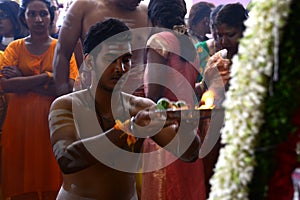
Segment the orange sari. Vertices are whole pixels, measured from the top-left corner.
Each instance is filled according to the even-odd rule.
[[[25,92],[23,93],[8,93],[8,105],[6,118],[4,122],[2,133],[2,189],[4,199],[15,199],[12,197],[22,197],[20,199],[55,199],[58,191],[62,182],[61,173],[53,153],[50,138],[50,133],[48,125],[48,119],[49,109],[54,97],[46,96],[32,92]],[[33,55],[26,48],[24,38],[13,42],[8,46],[4,54],[3,62],[3,66],[17,66],[24,76],[37,75],[47,71],[52,72],[52,61],[57,40],[54,40],[46,52],[41,55]],[[70,78],[75,79],[78,73],[75,59],[73,55],[70,64]]]
[[[2,65],[3,55],[4,52],[2,51],[0,51],[0,67]]]

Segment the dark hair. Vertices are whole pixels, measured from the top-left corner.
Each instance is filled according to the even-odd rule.
[[[184,18],[187,12],[186,7],[185,1],[183,0],[151,0],[148,6],[148,16],[154,26],[158,23],[165,28],[172,29],[174,25],[185,25],[185,23]]]
[[[221,4],[219,5],[212,10],[210,14],[210,20],[209,24],[211,31],[212,36],[215,40],[216,43],[214,44],[218,45],[217,42],[216,37],[217,39],[217,36],[215,32],[216,26],[216,17],[218,13],[222,8],[225,5]]]
[[[244,8],[242,4],[238,3],[235,3],[231,4],[227,4],[222,7],[217,14],[216,17],[215,21],[217,26],[223,24],[225,24],[231,27],[240,28],[244,31],[246,28],[244,24],[244,22],[248,17],[248,11]]]
[[[101,49],[99,44],[106,40],[110,40],[112,36],[117,35],[118,33],[118,37],[113,37],[112,41],[131,41],[132,35],[127,25],[118,19],[111,18],[100,22],[99,22],[93,25],[89,30],[86,36],[84,41],[83,48],[85,54],[93,53],[98,53]],[[95,52],[93,50],[96,48]]]
[[[40,1],[45,3],[47,7],[50,14],[50,19],[51,23],[49,24],[53,24],[54,16],[54,11],[52,7],[51,0],[22,0],[21,3],[19,14],[19,18],[22,24],[27,28],[28,28],[27,25],[24,20],[25,20],[25,13],[29,3],[33,1]]]
[[[163,27],[172,30],[175,25],[185,25],[185,23],[184,19],[187,12],[186,8],[186,4],[184,0],[151,0],[148,6],[148,16],[154,26],[158,24]],[[189,34],[185,33],[187,34],[183,35],[176,34],[178,38],[180,43],[181,53],[181,59],[185,61],[187,60],[191,61],[195,61],[196,53],[195,48],[189,37],[186,36]]]
[[[18,39],[23,37],[27,35],[27,31],[22,27],[21,23],[18,18],[19,6],[19,5],[17,2],[9,0],[3,0],[1,1],[0,2],[0,9],[4,12],[9,15],[9,19],[10,19],[13,25],[14,31],[14,39]],[[0,38],[1,40],[3,36],[1,34]]]
[[[189,16],[188,19],[188,23],[190,27],[194,26],[195,25],[204,19],[205,17],[210,18],[210,14],[212,9],[214,8],[214,4],[207,2],[201,1],[203,2],[200,2],[193,4],[190,10]]]
[[[211,26],[215,26],[216,17],[218,13],[222,8],[224,5],[222,4],[218,5],[217,7],[213,8],[210,14],[210,24]]]

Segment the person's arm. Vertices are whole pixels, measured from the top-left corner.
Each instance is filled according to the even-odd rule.
[[[72,54],[77,43],[81,36],[82,26],[85,9],[85,1],[74,1],[68,11],[66,17],[62,26],[60,30],[58,42],[56,46],[54,59],[53,64],[54,79],[56,86],[58,95],[62,95],[71,92],[72,90],[68,83],[69,79],[69,62]]]
[[[195,86],[194,91],[199,102],[201,100],[202,96],[208,89],[206,84],[205,81],[202,81],[195,84]]]
[[[180,118],[174,117],[169,116],[166,121],[164,114],[161,115],[156,112],[157,108],[156,104],[150,99],[145,98],[133,97],[134,101],[130,101],[132,105],[136,105],[132,108],[139,108],[131,110],[131,115],[134,116],[133,121],[133,134],[139,137],[145,138],[150,137],[160,146],[164,148],[169,151],[182,160],[186,162],[191,162],[195,161],[198,157],[199,152],[200,148],[200,140],[196,132],[196,129],[198,125],[197,121],[192,122],[187,120],[181,120]]]
[[[87,150],[87,147],[96,148],[101,153],[105,152],[105,158],[118,159],[119,153],[112,148],[106,149],[108,139],[118,149],[130,151],[133,149],[128,145],[126,137],[120,137],[125,133],[121,130],[116,128],[112,128],[105,132],[88,138],[80,139],[75,127],[72,110],[72,97],[68,96],[64,96],[56,99],[51,105],[49,117],[49,124],[51,135],[50,137],[56,159],[63,173],[66,174],[75,173],[92,166],[100,162]],[[178,123],[173,120],[168,120],[164,125],[164,127],[157,135],[153,137],[156,142],[161,145],[164,146],[170,142],[177,133],[178,127]],[[193,161],[198,158],[199,146],[199,138],[195,136],[191,146],[186,152],[182,152],[181,159],[187,161]],[[138,112],[133,119],[136,126],[143,127],[151,122],[150,114],[149,110],[145,109]],[[157,123],[147,127],[147,133],[142,132],[142,134],[153,133],[154,130],[157,130]],[[134,135],[138,136],[142,135],[139,133],[134,134],[133,127],[129,122],[126,126],[126,130],[131,130]],[[172,152],[176,152],[176,150],[170,149],[166,149]],[[136,147],[134,145],[135,152],[140,152],[140,149],[136,151]],[[189,133],[184,135],[189,136]]]
[[[164,91],[165,90],[164,86],[164,82],[166,75],[166,62],[167,62],[165,58],[156,51],[153,49],[149,48],[147,51],[147,60],[146,71],[145,76],[147,76],[146,79],[148,82],[144,84],[147,84],[148,89],[146,93],[146,97],[151,99],[155,102],[156,102],[161,98],[163,97]]]
[[[230,74],[230,67],[232,63],[231,60],[227,59],[222,57],[222,55],[221,51],[217,51],[213,56],[211,56],[207,63],[204,73],[204,76],[202,82],[204,82],[205,83],[207,88],[209,88],[210,87],[212,83],[220,82],[224,87],[228,82]]]
[[[122,149],[128,151],[140,152],[143,139],[139,140],[134,146],[134,150],[128,143],[123,131],[114,127],[105,132],[94,135],[91,137],[81,138],[77,132],[74,121],[72,109],[72,102],[73,100],[71,95],[66,95],[56,99],[52,104],[50,110],[49,119],[50,137],[55,157],[63,173],[68,174],[75,173],[90,167],[102,161],[96,159],[88,150],[90,148],[97,148],[92,151],[96,153],[98,152],[107,158],[115,160],[119,159],[119,151],[115,150]],[[127,123],[126,129],[130,130],[131,125]],[[85,114],[76,117],[77,121],[81,117]],[[148,120],[148,118],[144,119],[139,118],[140,121]],[[80,133],[83,134],[92,134],[90,133]],[[93,127],[93,124],[88,125]],[[141,114],[140,117],[144,117]]]
[[[160,146],[164,148],[180,159],[185,162],[195,162],[198,158],[200,147],[200,139],[196,132],[196,129],[198,124],[189,122],[186,120],[181,120],[177,118],[169,118],[165,121],[159,118],[158,116],[154,117],[150,117],[152,114],[146,110],[143,110],[136,115],[138,116],[134,118],[134,125],[133,132],[137,131],[136,135],[143,134],[145,138],[145,136],[149,136]],[[143,121],[139,121],[141,118]],[[144,115],[143,117],[139,116]]]
[[[7,93],[14,93],[27,92],[41,86],[44,86],[49,79],[49,76],[46,74],[48,73],[42,73],[42,74],[30,76],[23,76],[11,78],[8,79],[3,76],[1,78],[1,86],[3,91]],[[2,71],[6,69],[4,67]]]
[[[56,91],[55,85],[53,80],[53,76],[52,72],[45,72],[38,75],[27,76],[23,76],[21,72],[18,67],[14,66],[4,66],[1,71],[2,76],[1,79],[1,83],[3,91],[8,93],[12,92],[15,93],[32,91],[43,95],[52,96],[57,96]],[[70,72],[69,85],[73,87],[74,80],[78,74],[78,71],[74,55],[73,55],[70,62]]]
[[[100,162],[90,153],[86,147],[90,146],[97,146],[101,152],[105,151],[105,153],[108,157],[115,158],[116,156],[112,149],[103,149],[106,143],[108,139],[118,148],[129,150],[126,140],[126,137],[120,137],[123,133],[123,131],[112,128],[105,132],[88,138],[81,139],[78,134],[75,125],[72,110],[72,97],[68,96],[63,96],[56,99],[52,104],[50,109],[49,120],[49,124],[51,136],[50,136],[53,149],[56,159],[63,173],[66,174],[75,173],[79,171],[83,170],[96,164]]]
[[[56,87],[55,83],[53,79],[53,73],[51,72],[45,72],[48,74],[49,78],[45,85],[40,86],[35,88],[33,91],[39,93],[43,95],[52,96],[57,96]],[[72,88],[73,88],[74,82],[76,81],[74,81],[78,75],[78,70],[77,65],[74,54],[73,54],[70,60],[69,65],[70,72],[69,75],[69,87]]]
[[[56,88],[54,82],[52,78],[49,78],[49,81],[44,85],[34,88],[32,91],[38,93],[42,95],[48,96],[52,96],[56,97],[57,96],[56,93]]]
[[[9,44],[4,53],[3,63],[3,66],[1,70],[1,85],[4,92],[11,93],[9,92],[15,93],[26,92],[34,90],[35,88],[42,87],[47,83],[50,79],[49,75],[45,72],[46,73],[37,74],[33,74],[29,76],[23,76],[20,65],[22,65],[19,60],[19,55],[21,54],[21,50],[20,45],[22,41],[20,39]]]
[[[56,88],[56,86],[53,80],[53,78],[49,78],[49,80],[45,83],[47,84],[41,85],[33,89],[32,91],[38,93],[42,95],[51,96],[57,97]],[[73,86],[75,81],[74,80],[70,78],[69,81],[69,85],[72,86]]]
[[[181,131],[178,130],[174,133],[178,135],[178,139],[174,139],[175,135],[170,134],[170,132],[172,132],[176,129],[173,127],[169,126],[153,137],[152,138],[158,145],[163,147],[167,150],[172,153],[176,156],[181,160],[185,162],[193,162],[197,160],[199,155],[200,147],[200,140],[199,136],[198,136],[195,128],[193,129],[185,130],[181,129]],[[173,142],[173,144],[169,146],[167,146],[171,142]],[[167,129],[171,129],[171,131],[169,130]]]

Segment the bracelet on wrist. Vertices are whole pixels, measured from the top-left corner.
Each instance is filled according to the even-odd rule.
[[[47,73],[48,78],[44,86],[44,89],[48,89],[50,83],[53,78],[53,73],[48,71],[45,71],[46,75]]]
[[[48,78],[52,78],[51,79],[53,78],[53,73],[48,71],[45,71],[46,75],[47,73]]]

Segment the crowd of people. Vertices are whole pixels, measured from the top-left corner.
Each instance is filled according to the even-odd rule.
[[[96,200],[100,199],[149,200],[187,199],[196,200],[209,198],[209,177],[211,177],[221,143],[217,143],[212,149],[212,153],[203,158],[199,156],[201,146],[205,138],[199,128],[199,121],[184,119],[157,111],[157,103],[161,98],[166,98],[173,102],[180,101],[184,102],[191,108],[200,105],[202,96],[207,89],[215,92],[215,104],[221,107],[224,95],[229,86],[231,58],[237,53],[239,39],[243,36],[244,24],[249,12],[239,3],[216,5],[204,1],[193,5],[187,22],[185,18],[187,11],[185,0],[150,0],[149,6],[141,4],[141,0],[107,0],[71,1],[61,24],[57,24],[62,5],[54,0],[21,0],[20,4],[11,0],[0,0],[0,35],[1,43],[0,70],[0,86],[4,109],[0,116],[2,157],[1,158],[1,181],[2,195],[4,199],[39,200]]]

